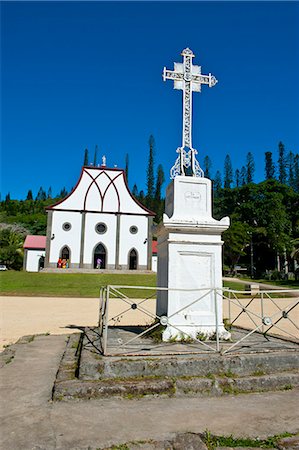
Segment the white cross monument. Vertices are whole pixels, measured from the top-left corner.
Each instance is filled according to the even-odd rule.
[[[203,172],[198,163],[195,156],[198,152],[192,148],[192,92],[201,92],[201,85],[206,83],[209,87],[213,87],[219,81],[210,73],[207,75],[201,75],[201,66],[193,65],[192,60],[195,56],[189,48],[187,48],[182,51],[183,63],[174,63],[174,71],[168,70],[164,66],[163,75],[163,80],[169,79],[174,81],[174,89],[178,89],[183,90],[183,123],[182,146],[177,149],[179,156],[175,164],[171,170],[171,178],[174,178],[178,175],[187,175],[188,170],[194,176],[203,176]]]
[[[175,339],[179,340],[189,336],[196,339],[199,335],[208,337],[215,334],[217,327],[220,337],[229,338],[229,333],[224,329],[222,317],[222,298],[221,291],[215,289],[222,289],[222,246],[221,233],[229,227],[229,218],[226,217],[219,221],[212,218],[212,190],[211,181],[206,178],[196,159],[197,152],[192,146],[192,91],[201,92],[201,84],[207,84],[210,88],[218,82],[213,75],[202,75],[200,66],[192,65],[192,59],[196,55],[187,47],[182,53],[184,63],[174,63],[174,72],[164,68],[163,75],[163,80],[170,79],[174,81],[174,88],[183,90],[183,127],[182,146],[177,149],[178,157],[171,171],[172,180],[166,191],[165,213],[163,217],[163,222],[158,231],[158,286],[169,289],[158,293],[157,306],[157,315],[163,318],[161,323],[167,325],[163,335],[163,340]]]

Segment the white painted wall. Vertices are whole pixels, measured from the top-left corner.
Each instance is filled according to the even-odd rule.
[[[71,256],[70,261],[71,264],[79,264],[80,260],[81,227],[82,215],[78,212],[67,211],[67,212],[54,210],[53,213],[51,237],[54,233],[55,238],[51,240],[50,252],[50,256],[49,263],[57,263],[60,255],[61,250],[64,246],[68,246],[71,252]],[[63,230],[63,224],[68,221],[72,226],[70,230],[68,231]]]
[[[120,222],[120,237],[121,235],[120,243],[119,264],[125,267],[128,265],[128,255],[130,251],[134,248],[138,251],[138,266],[147,266],[147,250],[148,246],[147,242],[148,232],[148,221],[147,217],[141,216],[122,215]],[[129,230],[131,226],[137,226],[138,230],[137,234],[131,234]]]
[[[106,247],[107,251],[106,264],[113,265],[115,264],[116,236],[116,227],[117,219],[116,215],[112,214],[98,214],[86,213],[85,231],[84,254],[84,264],[93,264],[94,249],[100,242]],[[107,230],[105,234],[100,234],[95,231],[95,226],[99,223],[103,223],[107,226]]]
[[[45,252],[44,250],[32,249],[27,249],[27,250],[26,271],[31,272],[38,272],[39,270],[39,260],[41,256],[45,256]]]

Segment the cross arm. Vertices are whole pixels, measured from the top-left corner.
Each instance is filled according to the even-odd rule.
[[[218,81],[210,72],[209,75],[193,75],[192,78],[193,81],[202,84],[206,84],[210,86],[208,87],[212,87],[216,85]]]
[[[184,76],[184,74],[182,73],[180,73],[166,69],[166,67],[164,67],[163,72],[163,81],[166,81],[166,79],[177,80],[183,80]]]

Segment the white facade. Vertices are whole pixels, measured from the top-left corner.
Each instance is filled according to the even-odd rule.
[[[209,291],[210,288],[222,288],[222,246],[221,233],[229,227],[229,217],[224,218],[220,221],[213,219],[211,213],[211,183],[210,179],[181,176],[177,176],[167,188],[166,199],[166,213],[163,218],[163,224],[158,231],[158,286],[170,289],[159,293],[157,304],[157,315],[170,317],[169,323],[163,335],[163,339],[167,341],[171,338],[179,337],[180,333],[195,337],[200,333],[210,336],[216,331],[216,314],[218,318],[218,324],[225,336],[225,332],[222,322],[222,296]]]
[[[75,188],[66,198],[47,209],[48,217],[45,267],[57,267],[58,260],[63,258],[67,260],[69,268],[134,269],[151,269],[152,243],[151,230],[153,213],[137,202],[132,196],[128,188],[123,169],[110,169],[103,167],[83,167],[80,178]]]

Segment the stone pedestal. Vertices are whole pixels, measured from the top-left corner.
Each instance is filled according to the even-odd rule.
[[[221,233],[228,228],[230,222],[228,216],[219,221],[212,218],[211,205],[212,201],[211,188],[211,180],[204,178],[177,176],[167,187],[165,212],[163,222],[158,231],[158,287],[164,287],[169,289],[158,293],[157,306],[157,315],[167,317],[168,324],[163,334],[163,340],[175,339],[180,340],[186,336],[205,338],[215,334],[217,321],[221,338],[229,338],[229,333],[223,328],[222,315],[222,295],[210,289],[222,288],[222,244]]]

